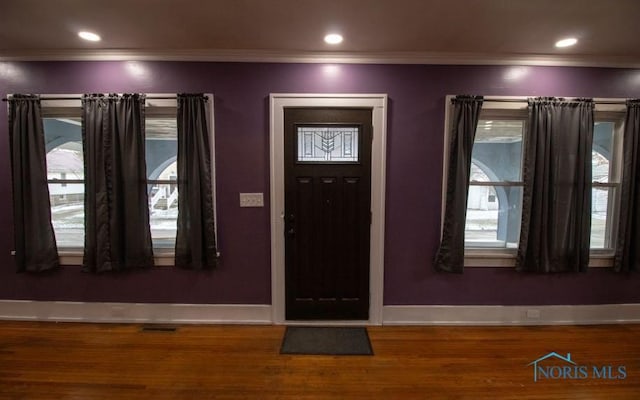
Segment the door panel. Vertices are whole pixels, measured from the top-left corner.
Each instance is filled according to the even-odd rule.
[[[372,114],[370,109],[306,108],[286,108],[285,114],[285,250],[286,319],[368,319],[369,299],[370,194],[371,188],[371,124]]]

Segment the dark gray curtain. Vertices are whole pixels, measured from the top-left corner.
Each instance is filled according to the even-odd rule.
[[[12,172],[14,220],[15,259],[18,272],[39,272],[53,269],[59,266],[57,247],[51,220],[50,200],[47,181],[46,155],[43,124],[41,114],[40,100],[37,96],[21,95],[14,95],[9,103],[9,126]]]
[[[462,273],[464,265],[464,239],[467,201],[471,163],[471,158],[475,134],[483,101],[482,96],[458,96],[452,101],[453,107],[453,116],[449,146],[445,212],[441,242],[436,255],[435,268],[441,271]]]
[[[178,211],[177,232],[175,252],[175,261],[177,266],[192,269],[203,269],[212,268],[216,265],[217,251],[216,245],[211,173],[212,175],[209,133],[206,110],[206,98],[201,94],[180,94],[178,98],[177,118],[178,134],[178,153],[177,157],[178,189]]]
[[[640,203],[640,100],[628,100],[627,105],[623,143],[624,147],[623,156],[623,173],[621,190],[620,213],[614,267],[617,272],[640,270],[640,211],[638,207]]]
[[[82,130],[85,170],[85,244],[83,265],[85,271],[98,272],[148,267],[153,266],[152,240],[150,232],[145,160],[144,95],[133,94],[124,96],[84,95],[82,101]]]
[[[594,121],[593,116],[594,105],[590,99],[567,101],[551,98],[529,99],[529,127],[526,135],[523,173],[524,179],[521,232],[516,264],[516,270],[531,272],[571,272],[586,271],[588,266],[591,217],[592,142]]]

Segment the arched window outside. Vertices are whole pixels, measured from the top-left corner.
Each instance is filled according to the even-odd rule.
[[[468,197],[466,222],[465,231],[465,241],[469,243],[488,242],[496,240],[498,227],[498,212],[499,206],[496,191],[494,186],[488,186],[470,185]],[[490,182],[491,180],[483,170],[478,166],[477,162],[472,161],[470,180],[474,182]]]
[[[158,176],[156,183],[149,183],[150,228],[155,247],[173,247],[175,244],[176,232],[177,228],[178,200],[177,171],[177,162],[173,160]]]
[[[47,174],[50,198],[52,223],[54,230],[58,247],[63,248],[82,248],[84,244],[84,171],[83,152],[80,123],[79,119],[44,118],[43,123],[45,131]]]
[[[521,212],[522,190],[523,185],[521,181],[522,145],[524,130],[524,121],[520,119],[481,118],[478,125],[472,153],[472,162],[470,170],[469,188],[465,229],[465,246],[469,248],[516,248],[518,243]]]

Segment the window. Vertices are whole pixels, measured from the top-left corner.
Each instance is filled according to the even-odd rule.
[[[325,126],[307,127],[297,127],[297,141],[298,147],[297,162],[358,162],[359,134],[359,130],[357,126],[351,126],[347,127],[339,126],[331,127]]]
[[[517,119],[512,116],[505,119],[487,112],[480,117],[473,148],[465,230],[465,247],[470,248],[488,248],[513,249],[517,247],[519,237],[523,187],[522,176],[522,151],[526,124],[524,119]]]
[[[72,116],[68,118],[43,118],[46,149],[47,174],[51,206],[52,223],[58,248],[82,249],[84,245],[84,170],[80,116]]]
[[[173,249],[175,245],[177,225],[178,201],[177,172],[177,128],[175,114],[175,109],[166,111],[164,116],[147,116],[145,123],[147,180],[151,234],[154,248],[161,249]],[[173,117],[166,114],[171,113]]]
[[[84,168],[80,117],[73,116],[66,118],[43,118],[47,151],[47,167],[53,225],[58,247],[62,249],[82,249],[84,245]],[[176,234],[178,189],[177,191],[177,129],[175,115],[175,108],[161,109],[162,117],[152,116],[159,114],[158,110],[145,120],[146,140],[147,183],[149,200],[151,233],[154,248],[163,249],[174,249]]]
[[[620,145],[622,134],[622,116],[610,115],[596,115],[596,121],[594,125],[592,156],[592,204],[591,237],[590,245],[592,250],[601,253],[612,253],[615,246],[615,236],[617,223],[616,212],[620,194],[621,149]]]
[[[513,266],[519,240],[523,191],[523,166],[524,145],[527,132],[527,102],[505,102],[486,100],[481,111],[473,147],[465,228],[465,258],[469,266]],[[602,262],[597,259],[611,260],[615,246],[618,208],[620,192],[624,105],[599,104],[596,100],[596,106],[592,153],[592,176],[591,265],[605,266],[610,265],[608,261]]]
[[[80,264],[84,240],[84,156],[83,152],[81,112],[79,96],[74,96],[68,100],[47,100],[43,95],[42,107],[48,178],[53,226],[56,238],[57,245],[65,264]],[[156,261],[156,265],[173,265],[172,255],[176,240],[178,205],[177,168],[177,136],[176,103],[174,99],[153,99],[149,94],[145,111],[145,157],[147,172],[146,184],[149,198],[150,227]]]

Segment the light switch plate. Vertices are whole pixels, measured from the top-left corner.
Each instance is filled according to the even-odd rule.
[[[240,203],[240,207],[264,207],[264,198],[263,193],[239,193]]]

